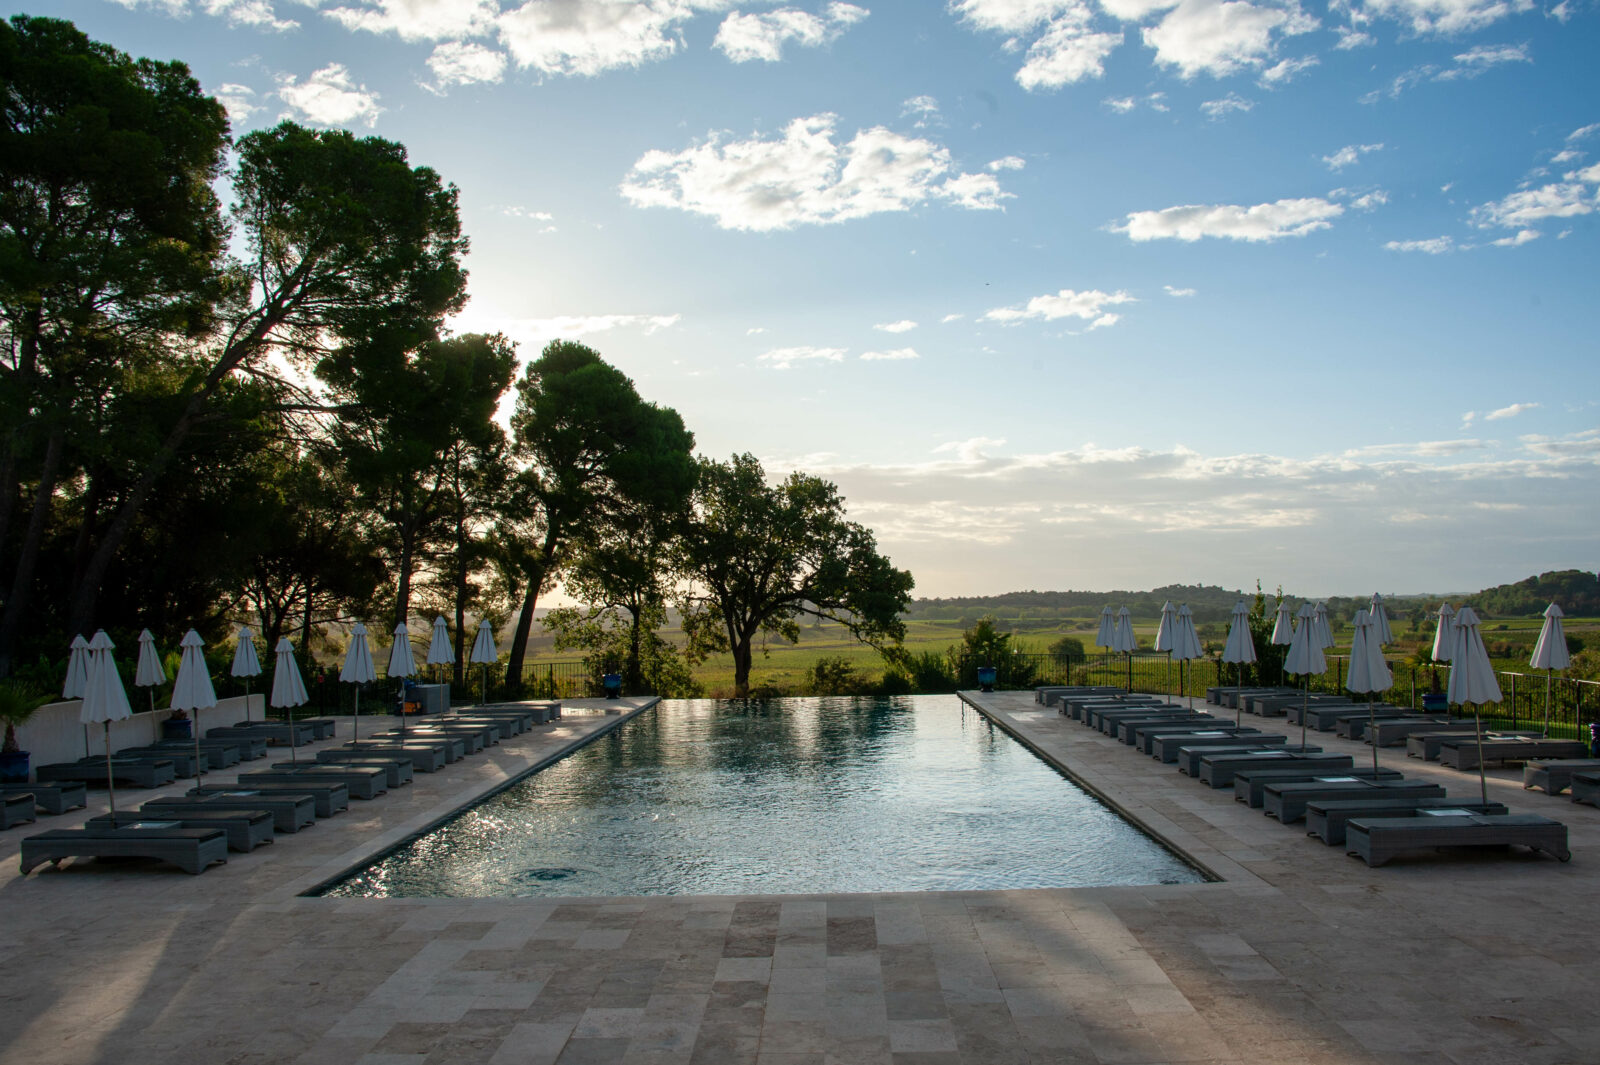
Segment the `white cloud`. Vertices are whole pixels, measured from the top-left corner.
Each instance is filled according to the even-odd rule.
[[[454,86],[482,83],[498,83],[502,79],[507,66],[507,57],[502,53],[473,42],[449,41],[437,45],[427,61],[435,80],[433,85],[424,85],[431,91],[442,92]]]
[[[1538,408],[1542,404],[1535,403],[1515,403],[1489,412],[1483,416],[1486,421],[1502,420],[1514,417],[1529,410]]]
[[[1533,62],[1528,53],[1528,45],[1524,43],[1517,45],[1503,45],[1499,46],[1479,45],[1464,53],[1457,54],[1453,58],[1462,67],[1470,70],[1481,71],[1494,66],[1512,62]]]
[[[902,103],[901,117],[915,117],[913,128],[922,129],[945,124],[942,117],[937,99],[929,95],[919,95],[908,99]]]
[[[256,103],[256,91],[246,85],[228,83],[221,86],[211,94],[225,107],[231,127],[236,131],[247,122],[250,116],[260,110],[262,106]]]
[[[282,32],[298,28],[299,22],[278,18],[270,0],[195,0],[191,8],[190,0],[114,0],[122,6],[131,9],[146,7],[155,8],[174,18],[188,17],[194,9],[210,16],[223,18],[231,25]]]
[[[917,328],[918,323],[911,320],[900,320],[895,322],[875,324],[873,328],[879,331],[894,334],[904,333]]]
[[[989,162],[986,167],[989,171],[997,173],[1004,170],[1020,170],[1025,168],[1026,162],[1022,157],[1012,155]]]
[[[1176,239],[1191,242],[1210,237],[1259,242],[1302,236],[1331,226],[1330,220],[1343,214],[1344,206],[1319,198],[1283,199],[1247,207],[1236,205],[1190,205],[1130,213],[1125,225],[1112,227],[1114,232],[1124,232],[1134,241]]]
[[[1586,153],[1573,149],[1564,149],[1553,155],[1550,161],[1552,165],[1563,165],[1575,162],[1583,158]]]
[[[725,134],[713,134],[705,143],[676,153],[653,149],[641,156],[620,185],[623,196],[638,207],[664,206],[709,216],[722,228],[753,231],[785,229],[795,225],[836,223],[886,212],[905,211],[928,201],[947,200],[964,209],[997,209],[1008,196],[991,174],[954,173],[948,149],[927,140],[907,137],[879,126],[859,131],[846,145],[833,142],[836,115],[821,114],[792,120],[779,138],[728,141]]]
[[[1171,285],[1165,285],[1164,289],[1170,296],[1177,297],[1191,297],[1197,295],[1197,290],[1193,288],[1178,288]]]
[[[1320,23],[1293,4],[1287,6],[1257,5],[1241,0],[1183,0],[1156,25],[1142,30],[1145,44],[1155,49],[1158,64],[1176,67],[1185,79],[1202,73],[1221,78],[1247,68],[1262,67],[1273,55],[1278,37],[1304,34],[1317,28]]]
[[[990,310],[981,319],[1009,324],[1027,320],[1052,321],[1072,317],[1091,322],[1090,328],[1107,327],[1116,323],[1120,316],[1114,313],[1108,313],[1104,308],[1138,301],[1126,291],[1108,293],[1097,290],[1076,291],[1062,288],[1058,293],[1036,296],[1020,307],[1003,307]]]
[[[1290,83],[1301,73],[1318,65],[1320,61],[1315,55],[1297,58],[1285,59],[1262,71],[1257,83],[1266,88],[1273,88]]]
[[[732,13],[721,23],[712,46],[721,50],[732,62],[740,63],[753,60],[780,61],[783,44],[791,41],[803,47],[817,47],[834,41],[849,27],[866,18],[869,13],[866,9],[847,3],[834,2],[827,5],[820,16],[796,9],[786,8],[756,14]]]
[[[1351,208],[1359,211],[1368,212],[1388,203],[1389,195],[1386,190],[1374,189],[1359,193],[1350,189],[1341,187],[1330,191],[1327,198],[1337,200],[1347,200]]]
[[[1337,171],[1358,162],[1362,155],[1381,150],[1385,147],[1382,143],[1370,144],[1348,145],[1340,149],[1331,155],[1322,157],[1322,161],[1330,170]]]
[[[691,5],[679,0],[530,0],[519,7],[503,12],[497,20],[501,41],[519,65],[552,74],[591,76],[614,68],[638,66],[673,54],[683,43],[677,27],[693,15]]]
[[[1119,98],[1107,98],[1101,102],[1107,107],[1115,112],[1124,114],[1134,110],[1137,104],[1133,97],[1121,97]]]
[[[1255,106],[1254,102],[1231,92],[1224,97],[1202,102],[1198,108],[1210,119],[1217,120],[1232,112],[1248,112]]]
[[[1550,218],[1563,218],[1589,214],[1596,208],[1592,198],[1583,185],[1575,181],[1549,184],[1512,193],[1502,199],[1473,208],[1470,215],[1479,227],[1496,226],[1521,229]]]
[[[295,117],[314,125],[329,126],[343,126],[359,122],[371,127],[384,109],[379,105],[380,95],[352,81],[347,69],[341,64],[333,63],[316,71],[303,82],[290,75],[279,75],[277,95],[290,108],[289,117]]]
[[[1081,16],[1063,17],[1052,22],[1041,36],[1029,47],[1024,64],[1016,73],[1015,80],[1026,90],[1054,89],[1088,79],[1103,77],[1106,59],[1123,41],[1123,32],[1096,32],[1090,29],[1088,8],[1080,8]]]
[[[1441,236],[1436,238],[1402,241],[1389,241],[1384,246],[1386,250],[1405,252],[1420,252],[1432,255],[1439,255],[1455,250],[1454,240],[1448,236]]]
[[[1543,235],[1540,231],[1531,229],[1523,229],[1513,236],[1501,238],[1491,241],[1491,245],[1506,247],[1520,246],[1538,239]]]
[[[1576,129],[1567,135],[1565,139],[1567,143],[1571,143],[1583,139],[1600,132],[1600,123],[1594,123]]]
[[[859,358],[867,361],[886,360],[912,360],[920,357],[919,353],[909,346],[905,348],[864,352]]]
[[[351,5],[325,9],[324,14],[349,29],[378,33],[393,32],[406,41],[447,41],[481,35],[492,30],[500,6],[494,0],[356,0]]]
[[[842,348],[820,348],[808,346],[797,346],[771,350],[757,357],[759,361],[766,363],[773,369],[788,370],[798,363],[816,361],[839,363],[843,360],[846,350]]]
[[[1363,13],[1373,16],[1390,18],[1406,24],[1417,34],[1454,34],[1481,28],[1515,13],[1526,12],[1533,8],[1532,0],[1365,0],[1361,8]]]
[[[952,313],[946,315],[941,318],[941,324],[947,324],[964,319],[966,315],[959,313]]]
[[[1081,6],[1079,0],[951,0],[950,9],[980,29],[1010,33],[1021,33],[1032,29],[1065,13],[1076,11]]]

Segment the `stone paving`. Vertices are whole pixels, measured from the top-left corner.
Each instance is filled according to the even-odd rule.
[[[571,717],[439,772],[193,878],[175,870],[83,863],[18,877],[16,854],[27,825],[0,836],[0,1064],[386,1065],[579,1063],[779,1065],[955,1065],[959,1063],[1352,1063],[1573,1065],[1600,1062],[1598,939],[1587,923],[1600,899],[1600,810],[1522,790],[1516,770],[1491,771],[1490,794],[1518,811],[1557,815],[1571,826],[1572,862],[1501,852],[1402,860],[1375,870],[1107,738],[1033,704],[1031,693],[966,694],[970,703],[1223,879],[1213,883],[1150,887],[909,894],[587,899],[368,900],[300,897],[300,893],[571,746],[616,717]],[[1453,795],[1477,794],[1477,776],[1425,765],[1391,748],[1383,764],[1449,783]],[[1368,747],[1322,735],[1318,744],[1371,758]],[[84,810],[39,825],[76,825]]]

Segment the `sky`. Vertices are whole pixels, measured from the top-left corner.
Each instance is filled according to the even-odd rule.
[[[553,338],[582,340],[632,377],[644,398],[679,410],[706,456],[755,453],[774,477],[798,468],[830,479],[922,596],[982,595],[1022,589],[1141,589],[1177,582],[1276,587],[1301,595],[1471,591],[1556,568],[1600,569],[1600,224],[1600,15],[1593,0],[952,0],[948,3],[692,0],[53,0],[14,11],[58,16],[131,55],[183,60],[229,111],[235,136],[285,119],[392,139],[459,188],[471,301],[452,329],[505,332],[528,360]]]

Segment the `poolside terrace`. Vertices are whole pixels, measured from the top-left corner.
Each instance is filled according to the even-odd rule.
[[[174,869],[95,864],[19,877],[16,849],[28,826],[0,834],[0,1065],[136,1065],[654,1063],[953,1065],[957,1063],[1359,1063],[1552,1065],[1600,1061],[1596,935],[1586,923],[1600,901],[1600,810],[1521,789],[1520,770],[1490,770],[1491,799],[1568,822],[1574,859],[1566,864],[1524,853],[1433,857],[1373,869],[1122,745],[1034,703],[1031,692],[965,693],[962,713],[984,713],[1221,878],[1218,882],[1172,886],[915,894],[537,899],[387,900],[301,897],[310,889],[618,721],[618,717],[572,715],[395,791],[192,878]],[[1382,751],[1381,763],[1475,796],[1478,777],[1410,759],[1398,748]],[[91,791],[90,810],[40,820],[39,827],[72,827],[105,803],[104,791]],[[1320,746],[1371,758],[1368,747],[1322,733]],[[145,801],[156,792],[119,790],[119,805]]]

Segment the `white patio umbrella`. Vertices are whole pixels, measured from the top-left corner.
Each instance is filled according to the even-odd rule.
[[[1324,674],[1327,667],[1318,636],[1315,631],[1314,608],[1309,602],[1302,605],[1298,614],[1299,624],[1294,632],[1285,661],[1285,671],[1291,675],[1305,676],[1305,693],[1303,703],[1301,748],[1305,746],[1309,699],[1310,676]]]
[[[1345,687],[1352,692],[1368,694],[1369,708],[1369,741],[1373,741],[1373,769],[1378,770],[1378,755],[1375,724],[1375,703],[1372,697],[1392,686],[1393,680],[1379,642],[1375,623],[1367,610],[1357,610],[1354,620],[1349,672]]]
[[[1558,669],[1566,670],[1571,662],[1562,625],[1563,612],[1557,604],[1551,602],[1544,612],[1545,621],[1530,661],[1532,668],[1545,668],[1547,672],[1547,684],[1545,706],[1544,736],[1548,737],[1549,731],[1551,699],[1551,671]]]
[[[1179,609],[1172,657],[1185,664],[1202,656],[1203,652],[1194,626],[1191,609],[1184,603]],[[1193,709],[1193,697],[1188,685],[1180,677],[1180,684],[1186,688],[1189,709]]]
[[[1451,662],[1457,637],[1455,631],[1455,612],[1448,602],[1441,604],[1438,613],[1438,623],[1431,652],[1434,661]]]
[[[1108,604],[1103,609],[1100,615],[1095,645],[1109,652],[1114,652],[1116,641],[1116,618],[1112,607]]]
[[[1464,606],[1455,616],[1456,641],[1451,653],[1453,662],[1448,688],[1450,702],[1473,705],[1474,710],[1475,730],[1479,751],[1480,789],[1482,801],[1487,802],[1486,785],[1482,755],[1481,704],[1488,702],[1500,703],[1503,695],[1479,631],[1479,619],[1470,606]]]
[[[1133,651],[1137,649],[1137,642],[1132,629],[1130,609],[1124,606],[1118,612],[1113,645],[1114,650],[1125,654],[1127,663],[1127,690],[1131,692],[1132,679],[1131,658]]]
[[[453,659],[446,619],[442,616],[436,616],[432,626],[431,638],[425,662],[432,666],[440,666],[450,664]]]
[[[1273,645],[1288,647],[1292,642],[1294,633],[1293,615],[1287,601],[1280,598],[1277,606],[1275,623],[1269,642]],[[1280,664],[1280,684],[1287,672]]]
[[[192,712],[194,716],[193,725],[197,770],[199,765],[201,729],[200,710],[216,707],[218,702],[203,651],[203,642],[197,631],[191,628],[180,642],[181,656],[171,702],[171,709]]]
[[[139,647],[134,682],[135,686],[147,688],[150,708],[153,713],[153,687],[165,683],[167,679],[164,667],[154,645],[154,638],[149,629],[143,629],[138,638]]]
[[[86,688],[89,657],[89,643],[80,635],[75,635],[71,641],[69,659],[62,694],[64,699],[82,699]]]
[[[1242,666],[1257,661],[1249,622],[1249,609],[1241,598],[1233,609],[1229,632],[1221,661],[1236,664],[1238,676],[1238,704],[1236,712],[1236,724],[1242,725]]]
[[[290,727],[291,745],[291,761],[297,761],[294,724],[293,707],[305,704],[310,700],[294,655],[293,645],[286,636],[280,638],[275,648],[275,665],[270,700],[270,705],[284,710]]]
[[[88,645],[89,655],[80,721],[85,724],[101,723],[104,731],[109,809],[115,814],[115,801],[111,743],[109,733],[110,721],[130,718],[132,711],[113,654],[114,644],[104,630],[98,630]]]
[[[1373,626],[1373,635],[1380,646],[1385,646],[1394,642],[1394,635],[1382,603],[1381,594],[1374,593],[1369,607],[1369,618]]]
[[[479,700],[486,703],[487,667],[497,662],[498,656],[493,637],[492,627],[487,618],[480,618],[474,644],[469,656],[469,662],[483,665],[482,677],[482,688]]]
[[[1319,647],[1325,651],[1335,644],[1325,602],[1319,601],[1314,606],[1314,626],[1313,633],[1319,641]]]
[[[351,744],[355,743],[358,737],[360,685],[376,681],[376,673],[367,639],[367,628],[358,622],[351,628],[351,639],[340,674],[340,681],[356,685]]]
[[[236,650],[230,671],[231,676],[244,678],[246,690],[246,710],[247,722],[251,719],[250,678],[258,675],[262,672],[254,643],[253,634],[248,627],[243,626],[238,630]]]
[[[404,687],[405,679],[415,674],[415,666],[407,627],[404,622],[399,622],[394,629],[394,642],[391,649],[386,675],[389,679],[400,678],[400,686],[397,696],[399,700],[401,732],[404,736],[405,722]]]
[[[1171,667],[1172,661],[1171,652],[1173,648],[1177,621],[1176,609],[1169,600],[1164,603],[1154,645],[1155,651],[1168,653],[1167,662],[1168,696],[1170,702],[1172,698]]]

